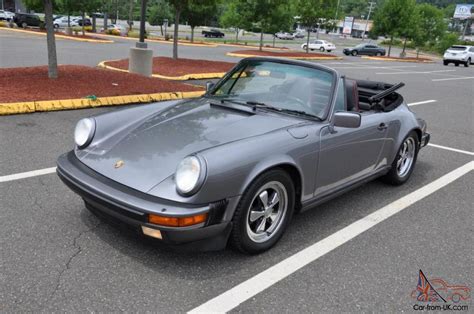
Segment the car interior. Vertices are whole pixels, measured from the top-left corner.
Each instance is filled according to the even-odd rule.
[[[388,93],[379,99],[374,100],[373,97],[397,87],[399,88],[404,85],[402,82],[400,87],[386,83],[363,80],[358,80],[347,78],[345,78],[345,83],[346,101],[347,111],[363,112],[370,111],[382,111],[386,112],[396,109],[403,101],[403,97],[394,91]]]

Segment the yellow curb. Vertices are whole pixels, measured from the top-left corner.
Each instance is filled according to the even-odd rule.
[[[389,61],[404,62],[423,63],[433,63],[436,61],[430,60],[408,60],[392,58],[370,57],[372,56],[363,56],[360,58],[366,59],[384,61]]]
[[[305,60],[341,60],[344,58],[335,56],[333,57],[315,57],[317,56],[309,57],[302,57],[282,56],[277,56],[269,55],[267,56],[261,55],[247,54],[233,53],[227,53],[226,55],[234,57],[241,57],[245,58],[246,57],[277,57],[290,59]]]
[[[85,98],[81,99],[52,100],[44,101],[9,103],[0,103],[0,115],[6,115],[27,113],[51,111],[77,109],[107,106],[145,103],[156,102],[168,100],[174,100],[188,98],[195,98],[203,95],[205,91],[195,91],[193,92],[173,92],[135,95],[100,97],[94,100]]]
[[[90,39],[80,38],[76,38],[64,35],[60,35],[55,32],[55,37],[58,38],[76,41],[86,42],[97,43],[112,43],[114,42],[110,40]],[[26,33],[35,35],[46,36],[46,33],[24,30],[8,28],[0,28],[0,30],[5,30],[17,32]]]
[[[180,76],[166,76],[158,74],[152,74],[152,77],[157,78],[168,80],[179,80],[177,81],[183,80],[181,81],[188,80],[195,80],[204,79],[219,78],[223,77],[226,73],[227,72],[214,72],[212,73],[202,73],[188,74]],[[107,60],[99,63],[98,66],[99,67],[111,70],[129,73],[129,71],[127,70],[122,69],[110,66],[105,64],[106,62],[119,61],[117,60]]]
[[[179,41],[178,42],[179,45],[188,46],[192,46],[205,47],[214,48],[218,46],[219,45],[211,43],[209,44],[203,44],[187,42]],[[94,34],[94,36],[112,38],[116,38],[134,41],[138,41],[138,38],[129,37],[113,35],[101,34]],[[166,41],[166,40],[149,39],[145,39],[145,42],[151,42],[169,44],[173,44],[173,40]]]

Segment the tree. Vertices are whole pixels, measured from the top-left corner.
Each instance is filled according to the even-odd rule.
[[[227,28],[231,27],[235,29],[236,33],[236,42],[238,42],[238,37],[240,29],[247,29],[251,28],[251,24],[249,20],[246,19],[242,14],[243,10],[240,7],[244,4],[238,0],[232,0],[227,2],[223,13],[220,17],[220,22],[223,27]]]
[[[336,6],[336,2],[332,0],[296,0],[294,4],[295,6],[295,11],[298,12],[300,22],[302,26],[306,27],[307,31],[307,37],[306,52],[309,53],[309,45],[311,28],[318,24],[325,23],[334,17]]]
[[[406,39],[412,35],[413,27],[416,22],[416,16],[414,16],[415,7],[416,3],[415,0],[386,0],[382,5],[380,9],[376,11],[374,19],[374,25],[372,31],[373,32],[378,35],[386,35],[390,36],[390,41],[388,53],[390,57],[394,37],[401,36]]]
[[[368,0],[346,0],[342,2],[341,3],[341,11],[343,14],[343,16],[349,16],[357,18],[361,18],[364,14],[365,17],[367,14]]]
[[[169,4],[166,0],[157,0],[148,7],[148,22],[152,25],[160,25],[161,35],[163,35],[163,25],[165,20],[169,21],[173,19],[173,15],[172,10]]]
[[[415,36],[413,37],[416,47],[424,46],[427,42],[435,42],[444,36],[446,29],[446,24],[443,18],[443,11],[429,4],[420,4],[416,6],[416,13],[418,17],[418,24],[416,29]],[[417,58],[418,56],[418,48],[417,50]]]
[[[53,0],[25,0],[24,3],[28,8],[32,8],[41,9],[41,5],[44,10],[45,16],[45,25],[47,36],[48,66],[48,77],[51,79],[56,79],[58,76],[57,58],[56,49],[54,29],[53,22]]]
[[[190,0],[168,0],[170,4],[174,9],[175,14],[174,17],[174,25],[173,46],[173,59],[178,59],[178,41],[179,29],[179,25],[181,14],[185,8],[187,8],[188,5]]]
[[[214,17],[217,12],[218,8],[218,0],[202,0],[198,1],[194,1],[190,1],[187,7],[182,12],[183,17],[191,28],[191,42],[195,41],[194,40],[194,30],[196,26],[205,25],[210,18]]]

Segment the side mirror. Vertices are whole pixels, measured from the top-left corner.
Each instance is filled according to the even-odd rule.
[[[206,83],[206,92],[210,92],[213,88],[215,85],[215,83],[209,81],[207,82]]]
[[[349,112],[336,112],[333,117],[333,124],[335,127],[356,128],[360,127],[361,123],[361,116],[359,113]]]

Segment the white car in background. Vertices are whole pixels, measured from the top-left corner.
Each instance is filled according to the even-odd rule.
[[[0,20],[4,20],[9,21],[13,19],[15,15],[14,13],[8,11],[2,10],[0,10]]]
[[[447,49],[443,57],[443,65],[447,65],[450,63],[454,63],[456,67],[463,63],[465,67],[469,67],[469,65],[474,63],[474,46],[460,45],[454,45]]]
[[[66,16],[64,16],[54,20],[53,23],[54,28],[64,28],[68,26],[68,17]],[[77,20],[81,19],[81,17],[71,16],[70,17],[70,25],[71,27],[78,26]]]
[[[294,38],[293,34],[291,34],[287,32],[279,32],[274,35],[274,36],[279,39],[286,40],[293,40]]]
[[[331,52],[331,51],[336,49],[336,47],[333,43],[323,40],[314,40],[309,43],[309,47],[308,48],[313,51],[314,50],[326,51]],[[307,44],[308,43],[304,43],[301,45],[301,49],[306,50]]]

